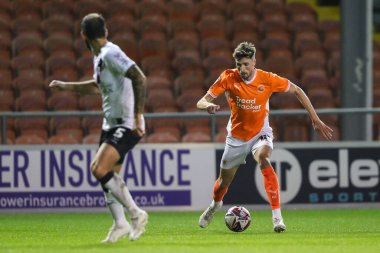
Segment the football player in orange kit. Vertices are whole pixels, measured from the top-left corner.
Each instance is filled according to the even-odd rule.
[[[279,233],[287,230],[281,214],[279,185],[277,176],[270,162],[270,158],[273,148],[273,133],[268,121],[269,107],[269,99],[273,92],[289,92],[294,94],[308,112],[314,128],[327,140],[331,140],[333,130],[320,120],[308,98],[302,89],[287,79],[270,72],[255,68],[256,62],[255,56],[256,50],[254,44],[247,42],[242,42],[236,48],[233,54],[236,64],[236,69],[226,69],[210,88],[204,97],[199,100],[197,104],[198,109],[205,110],[210,114],[215,114],[221,107],[213,103],[214,99],[225,92],[231,112],[231,116],[227,126],[227,135],[225,147],[220,166],[220,174],[213,187],[213,201],[200,217],[199,222],[200,227],[205,228],[210,224],[215,213],[223,204],[223,198],[240,164],[244,164],[246,156],[251,153],[259,165],[264,179],[264,183],[268,198],[271,205],[274,231]]]

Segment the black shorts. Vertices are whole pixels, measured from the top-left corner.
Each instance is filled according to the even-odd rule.
[[[118,162],[118,164],[122,164],[126,155],[140,140],[142,138],[136,135],[129,129],[125,127],[116,127],[108,130],[109,131],[102,130],[99,146],[103,143],[106,143],[114,147],[118,152],[120,156],[120,158]]]

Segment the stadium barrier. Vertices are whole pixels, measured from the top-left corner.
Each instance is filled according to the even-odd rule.
[[[71,117],[94,116],[102,116],[102,111],[46,111],[44,112],[0,112],[1,128],[2,144],[6,144],[7,122],[7,118],[19,118],[42,117]],[[181,118],[185,119],[204,118],[211,118],[211,141],[214,142],[216,134],[216,118],[225,117],[230,115],[230,111],[221,111],[216,114],[212,115],[200,111],[198,112],[181,112],[159,113],[145,113],[144,115],[146,120],[153,119],[176,119]],[[325,109],[317,109],[316,112],[320,115],[336,115],[359,114],[371,114],[380,113],[380,108],[327,108]],[[286,116],[307,115],[307,111],[303,109],[290,109],[286,110],[270,110],[270,116]]]
[[[352,207],[359,208],[373,206],[380,208],[379,190],[380,186],[380,146],[378,142],[368,141],[356,142],[311,142],[287,143],[275,142],[275,148],[271,161],[278,175],[281,187],[281,195],[284,208],[299,208]],[[84,210],[104,211],[105,205],[100,186],[90,172],[90,162],[97,149],[97,145],[0,145],[0,212],[23,211],[27,212],[42,211],[80,211]],[[225,145],[214,143],[203,144],[177,143],[175,144],[140,144],[127,155],[124,164],[123,176],[137,203],[149,210],[202,210],[211,200],[212,186],[219,172],[219,163]],[[247,163],[240,168],[225,200],[225,207],[238,204],[252,206],[259,209],[270,208],[266,203],[266,197],[260,172],[251,156],[247,156]],[[7,118],[22,117],[87,116],[102,115],[99,112],[0,112],[3,140],[6,132],[6,122]],[[211,118],[211,136],[215,137],[216,117],[228,116],[230,112],[221,112],[215,115],[209,115],[203,112],[185,112],[183,113],[146,113],[146,119],[163,118]],[[348,108],[350,109],[324,109],[316,110],[320,114],[379,113],[380,109]],[[272,110],[270,115],[299,115],[306,114],[306,110]]]

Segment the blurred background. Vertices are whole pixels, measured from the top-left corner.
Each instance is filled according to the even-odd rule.
[[[257,49],[257,67],[286,77],[304,89],[317,109],[328,109],[321,118],[334,129],[334,141],[357,140],[380,141],[380,115],[361,111],[358,115],[338,113],[341,108],[363,108],[368,111],[380,106],[380,1],[275,0],[79,0],[1,0],[0,5],[0,91],[1,144],[93,144],[98,143],[102,118],[97,112],[101,110],[101,97],[92,95],[79,96],[69,92],[53,92],[46,87],[54,79],[67,81],[86,80],[92,77],[92,57],[80,37],[80,22],[83,16],[92,12],[101,13],[106,19],[109,32],[109,40],[120,46],[145,72],[148,82],[148,89],[146,109],[148,130],[143,142],[147,143],[216,142],[223,143],[226,135],[225,127],[229,116],[228,105],[223,95],[217,101],[226,112],[216,118],[200,117],[195,105],[225,68],[235,68],[232,56],[233,49],[242,41],[249,41],[255,44]],[[320,137],[314,134],[306,114],[280,115],[290,109],[303,109],[296,97],[285,94],[275,94],[270,101],[271,110],[278,112],[270,117],[277,142],[298,142],[321,141]],[[70,117],[64,116],[65,111],[73,112]]]

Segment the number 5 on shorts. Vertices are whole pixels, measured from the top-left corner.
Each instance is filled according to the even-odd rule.
[[[126,130],[125,128],[117,128],[114,134],[112,135],[115,137],[119,139],[123,137],[123,135]]]

